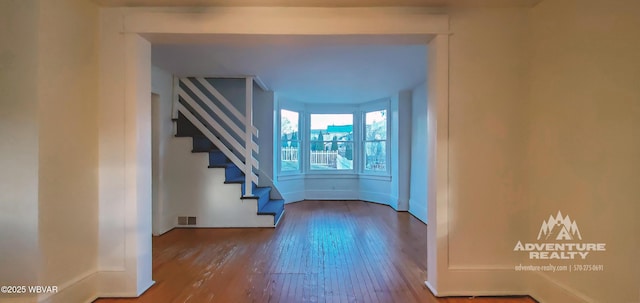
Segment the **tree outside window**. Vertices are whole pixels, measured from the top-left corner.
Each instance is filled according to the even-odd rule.
[[[298,133],[299,129],[299,114],[298,112],[281,109],[280,114],[281,125],[280,129],[282,135],[281,140],[280,166],[282,172],[291,171],[300,171],[299,158],[300,151],[298,150],[299,143]]]
[[[365,156],[364,163],[364,171],[387,171],[387,148],[387,110],[378,110],[365,113],[365,129],[364,152]]]
[[[310,147],[309,160],[310,170],[353,170],[353,158],[352,154],[353,148],[353,114],[310,114],[310,133],[312,140]],[[348,158],[348,150],[351,154]]]

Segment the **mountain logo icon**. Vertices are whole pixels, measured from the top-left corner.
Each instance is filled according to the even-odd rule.
[[[581,234],[574,219],[573,222],[567,214],[564,218],[559,210],[557,214],[554,218],[551,214],[548,219],[549,220],[544,220],[542,224],[538,235],[537,240],[548,240],[552,239],[557,240],[572,240],[576,239],[582,240]]]

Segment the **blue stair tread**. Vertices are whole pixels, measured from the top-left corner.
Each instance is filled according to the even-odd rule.
[[[210,163],[209,166],[211,169],[212,167],[219,168],[226,168],[224,169],[228,168],[228,167],[227,163],[219,163],[212,161],[209,162],[213,162],[215,163]]]
[[[229,161],[222,151],[216,150],[212,150],[208,152],[209,154],[210,163],[213,164],[225,164],[229,163]]]
[[[214,148],[199,148],[195,149],[195,148],[190,152],[195,153],[203,153],[216,152],[221,150]]]
[[[225,168],[228,166],[220,164],[215,164],[213,165],[209,165],[208,168]]]
[[[269,214],[276,215],[280,213],[281,213],[284,207],[284,200],[279,199],[277,200],[269,200],[258,212],[259,216],[261,214]]]
[[[212,167],[227,168],[227,163],[222,163],[219,161],[209,161],[209,166]]]
[[[245,181],[245,177],[242,175],[238,176],[234,176],[229,178],[225,180],[225,183],[244,183]]]
[[[244,179],[244,175],[242,171],[235,165],[231,163],[227,164],[226,163],[225,174],[225,179],[228,181],[234,180],[231,182],[237,183],[237,178],[241,178]]]
[[[271,188],[269,187],[257,187],[252,190],[253,197],[258,198],[263,196],[264,195],[268,195],[271,190]]]
[[[215,151],[219,151],[219,148],[214,144],[205,136],[196,135],[196,136],[191,137],[193,138],[192,143],[192,152],[195,153],[208,152]]]

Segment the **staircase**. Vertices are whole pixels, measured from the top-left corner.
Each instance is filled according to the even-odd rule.
[[[256,201],[255,212],[256,216],[273,216],[273,225],[268,226],[276,227],[284,213],[284,201],[270,179],[265,176],[261,178],[257,160],[255,156],[259,149],[253,138],[258,136],[258,132],[252,124],[252,96],[253,78],[247,78],[246,115],[242,114],[204,78],[181,78],[179,83],[178,96],[174,102],[174,114],[173,118],[176,128],[175,137],[192,137],[192,153],[208,153],[208,167],[213,170],[224,170],[224,184],[211,184],[211,186],[239,186],[238,195],[241,203]],[[228,227],[244,227],[251,226],[252,220],[248,214],[245,222],[238,222],[237,226],[225,226]],[[247,207],[239,202],[238,208]],[[236,118],[230,118],[229,113]],[[262,224],[254,227],[264,227]]]

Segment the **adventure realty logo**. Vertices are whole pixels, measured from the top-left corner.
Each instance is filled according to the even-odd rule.
[[[550,215],[548,220],[543,220],[537,237],[538,243],[522,243],[520,240],[515,246],[514,251],[528,252],[529,259],[548,260],[571,260],[578,259],[585,260],[591,252],[601,252],[606,251],[606,243],[589,243],[581,242],[582,236],[577,225],[576,221],[571,219],[568,215],[563,217],[559,210],[556,216]]]

